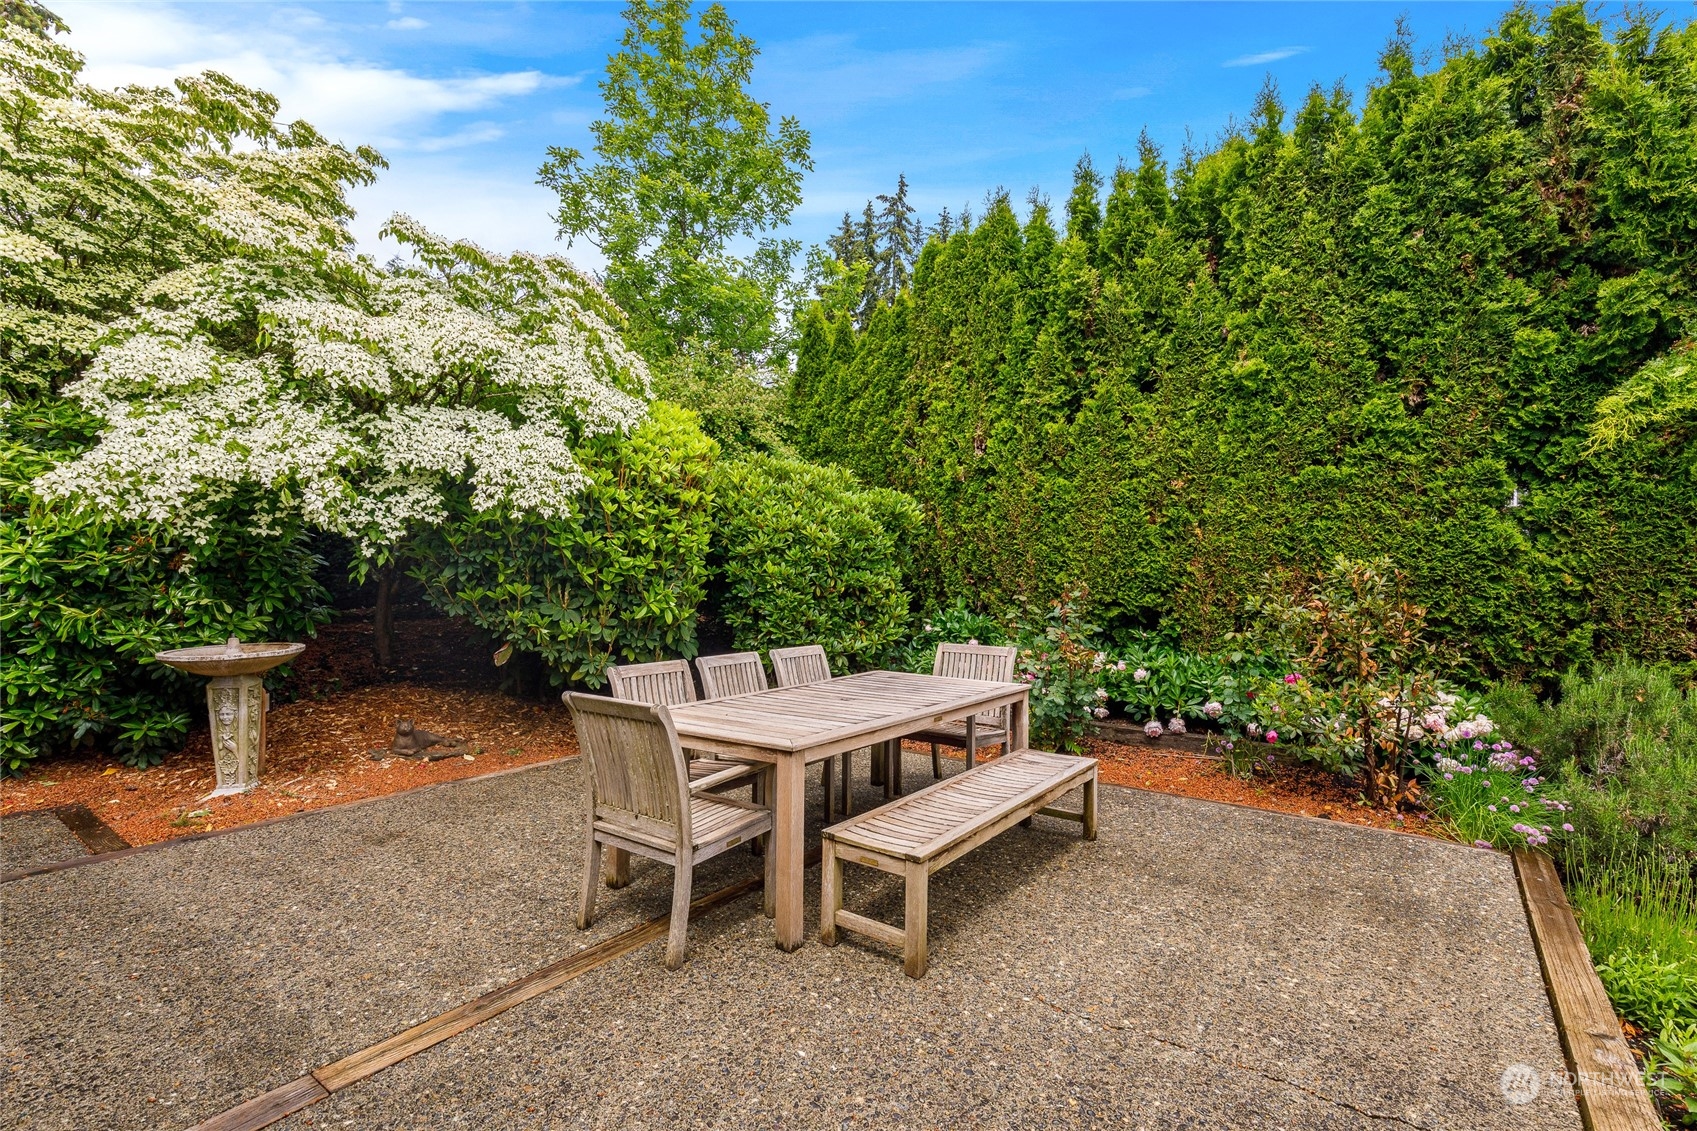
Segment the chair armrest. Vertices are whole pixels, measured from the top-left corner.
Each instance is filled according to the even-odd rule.
[[[760,772],[764,768],[758,764],[750,764],[720,771],[691,782],[690,789],[691,794],[709,791],[724,785],[740,781]]]

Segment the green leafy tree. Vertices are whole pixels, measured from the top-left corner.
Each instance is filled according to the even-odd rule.
[[[607,116],[592,125],[597,162],[591,166],[577,149],[551,146],[539,180],[559,194],[558,229],[568,242],[584,237],[607,257],[606,288],[631,318],[633,338],[649,357],[668,357],[694,340],[749,356],[767,349],[774,341],[791,261],[800,243],[763,234],[784,223],[800,199],[802,175],[812,167],[809,135],[793,117],[780,117],[774,130],[768,107],[746,93],[758,48],[716,3],[695,14],[687,0],[635,0],[625,10],[626,31],[600,85]],[[759,241],[747,256],[733,255],[729,246],[739,238]]]

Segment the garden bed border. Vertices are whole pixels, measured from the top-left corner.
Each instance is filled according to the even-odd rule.
[[[1522,848],[1512,853],[1525,909],[1581,1117],[1587,1131],[1661,1131],[1663,1124],[1644,1083],[1642,1070],[1622,1034],[1614,1009],[1594,968],[1579,927],[1550,856]]]

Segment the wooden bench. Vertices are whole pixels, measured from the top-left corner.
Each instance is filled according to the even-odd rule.
[[[927,967],[928,887],[929,875],[1009,828],[1039,814],[1079,821],[1086,841],[1097,838],[1097,764],[1094,759],[1023,749],[971,769],[824,830],[822,850],[821,942],[835,945],[839,929],[847,929],[902,949],[906,975],[921,978]],[[842,909],[844,861],[903,876],[906,887],[904,925],[902,929]],[[1083,786],[1083,808],[1076,813],[1051,807],[1062,795]]]

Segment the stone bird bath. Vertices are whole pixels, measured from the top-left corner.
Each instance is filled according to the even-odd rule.
[[[156,654],[154,659],[178,670],[211,678],[207,692],[217,786],[208,798],[245,792],[257,785],[264,764],[265,716],[269,698],[263,686],[263,673],[298,656],[306,645],[299,643],[242,643],[233,635],[224,644],[175,649]]]

